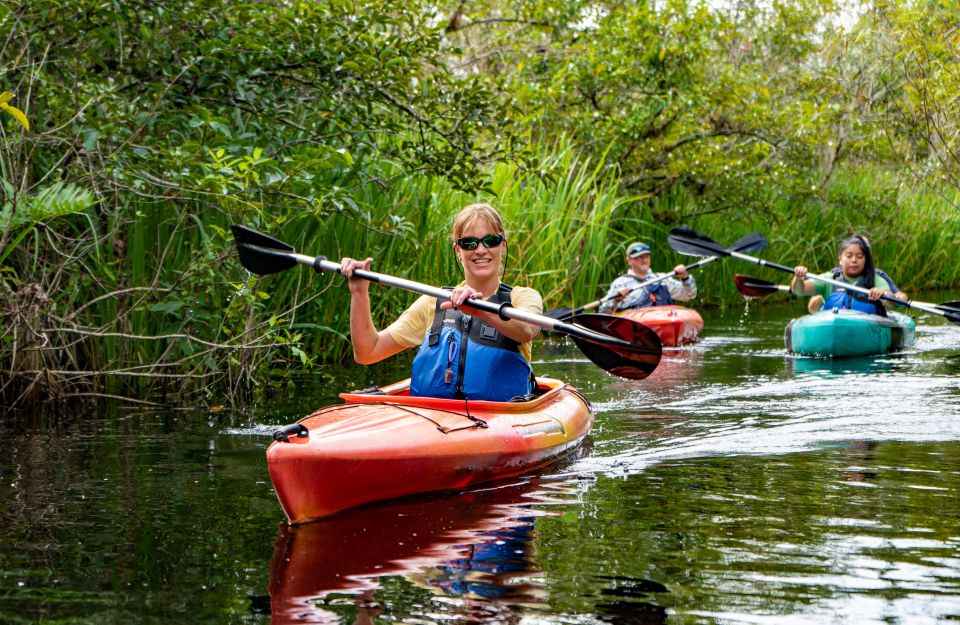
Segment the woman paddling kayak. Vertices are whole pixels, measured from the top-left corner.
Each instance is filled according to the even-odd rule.
[[[883,272],[875,268],[871,247],[866,237],[855,235],[841,242],[838,249],[838,266],[820,276],[841,281],[871,290],[868,296],[823,282],[815,281],[807,278],[808,268],[801,265],[796,267],[790,286],[793,293],[799,295],[813,295],[807,309],[812,313],[822,310],[843,309],[855,310],[886,317],[886,311],[880,298],[885,293],[905,300],[909,299],[906,294],[898,290],[892,279]]]
[[[412,367],[410,394],[414,396],[495,401],[506,401],[531,394],[536,387],[530,363],[532,341],[540,331],[537,326],[472,308],[468,300],[478,298],[538,314],[543,310],[541,295],[532,288],[507,286],[500,281],[502,261],[507,251],[507,236],[502,217],[488,204],[472,204],[459,211],[453,222],[451,243],[458,261],[462,266],[465,279],[453,289],[450,300],[438,304],[436,298],[424,295],[415,301],[400,317],[384,330],[377,330],[372,320],[369,295],[369,281],[351,277],[355,269],[369,269],[373,258],[361,260],[342,258],[341,273],[348,278],[351,295],[350,327],[355,359],[359,364],[374,364],[409,347],[420,346]]]

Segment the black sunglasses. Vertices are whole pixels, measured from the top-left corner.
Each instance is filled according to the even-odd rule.
[[[488,249],[499,246],[505,239],[504,235],[500,234],[488,234],[481,238],[473,237],[463,237],[456,240],[456,245],[462,249],[470,251],[476,249],[481,242],[484,247]]]

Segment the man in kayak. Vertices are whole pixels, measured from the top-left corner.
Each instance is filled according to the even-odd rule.
[[[410,394],[414,396],[499,401],[531,395],[536,388],[530,363],[532,340],[539,334],[539,327],[470,307],[470,299],[483,299],[541,315],[543,307],[541,295],[532,288],[508,286],[500,282],[501,272],[507,253],[507,234],[501,216],[488,204],[472,204],[459,212],[453,222],[451,245],[466,278],[453,289],[450,300],[441,302],[430,296],[421,296],[395,322],[379,332],[372,321],[369,293],[369,281],[350,277],[355,269],[369,269],[373,259],[358,260],[342,258],[341,271],[348,278],[351,295],[350,326],[355,359],[359,364],[374,364],[409,347],[420,346],[412,367]]]
[[[886,316],[886,310],[880,297],[885,294],[902,299],[908,299],[907,295],[898,289],[892,279],[884,272],[875,268],[871,247],[866,237],[855,235],[841,242],[838,249],[838,266],[820,276],[869,289],[870,293],[866,295],[807,278],[808,270],[805,266],[797,266],[791,284],[792,292],[798,295],[812,295],[808,305],[808,310],[811,314],[822,310],[843,309],[859,310],[871,314]]]
[[[677,265],[672,272],[674,276],[649,286],[636,288],[644,282],[661,276],[650,271],[651,263],[651,254],[649,245],[638,242],[628,246],[626,250],[626,261],[630,271],[614,279],[605,298],[613,298],[600,306],[599,312],[612,312],[634,308],[671,305],[678,301],[689,301],[697,296],[697,286],[693,277],[689,275],[684,264]]]

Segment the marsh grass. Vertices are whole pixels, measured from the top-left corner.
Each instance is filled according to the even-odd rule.
[[[654,251],[654,269],[662,272],[697,259],[676,254],[667,246],[667,234],[674,225],[687,224],[728,245],[751,230],[765,233],[771,245],[757,255],[791,266],[802,262],[818,270],[834,266],[836,242],[854,232],[870,236],[879,262],[906,289],[945,287],[960,284],[960,273],[950,257],[960,231],[959,214],[942,198],[897,186],[896,177],[870,174],[840,176],[824,201],[803,206],[773,201],[763,218],[733,214],[702,214],[694,198],[682,195],[656,201],[621,195],[615,168],[583,158],[561,142],[541,154],[542,169],[533,172],[502,163],[491,171],[489,193],[473,195],[454,190],[439,177],[404,177],[384,164],[380,178],[395,180],[387,187],[371,185],[355,188],[352,195],[360,211],[294,218],[270,233],[292,244],[301,252],[337,260],[345,256],[374,258],[373,270],[433,285],[450,286],[463,280],[450,241],[451,218],[464,205],[481,200],[493,204],[507,223],[509,253],[504,273],[504,282],[537,288],[543,296],[545,309],[583,304],[602,296],[610,282],[625,270],[624,247],[635,239],[650,243]],[[256,302],[255,318],[277,317],[272,332],[284,329],[317,364],[349,360],[349,293],[339,275],[316,275],[302,268],[257,280],[254,289],[268,297]],[[750,273],[782,282],[789,276],[732,259],[710,264],[695,273],[701,290],[696,306],[738,305],[743,300],[731,281],[734,273]],[[196,264],[197,246],[204,245],[199,222],[181,230],[157,221],[147,227],[162,233],[143,240],[185,239],[170,250],[129,256],[161,256],[169,266]],[[374,285],[371,290],[375,324],[384,329],[418,295]],[[243,283],[246,274],[231,257],[224,262],[230,285]],[[273,372],[298,364],[292,356],[277,353]],[[232,296],[228,288],[207,289],[224,307]],[[209,302],[210,315],[216,316],[217,300]],[[668,214],[678,221],[671,223],[657,221]],[[161,331],[154,317],[148,331]],[[140,282],[150,276],[141,269]]]

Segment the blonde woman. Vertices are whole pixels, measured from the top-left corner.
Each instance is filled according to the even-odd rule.
[[[348,278],[351,295],[350,327],[355,359],[360,364],[374,364],[409,347],[420,346],[412,368],[410,395],[478,400],[505,401],[532,393],[536,387],[531,366],[531,343],[540,331],[537,326],[470,307],[470,299],[482,299],[537,314],[542,314],[542,298],[535,289],[507,286],[500,281],[501,265],[507,251],[507,233],[501,216],[488,204],[472,204],[461,210],[454,218],[451,243],[458,261],[463,267],[464,280],[453,289],[450,301],[440,302],[429,296],[421,296],[400,317],[384,330],[377,330],[372,320],[368,281],[351,277],[355,269],[369,269],[373,259],[358,260],[342,258],[341,271]]]

